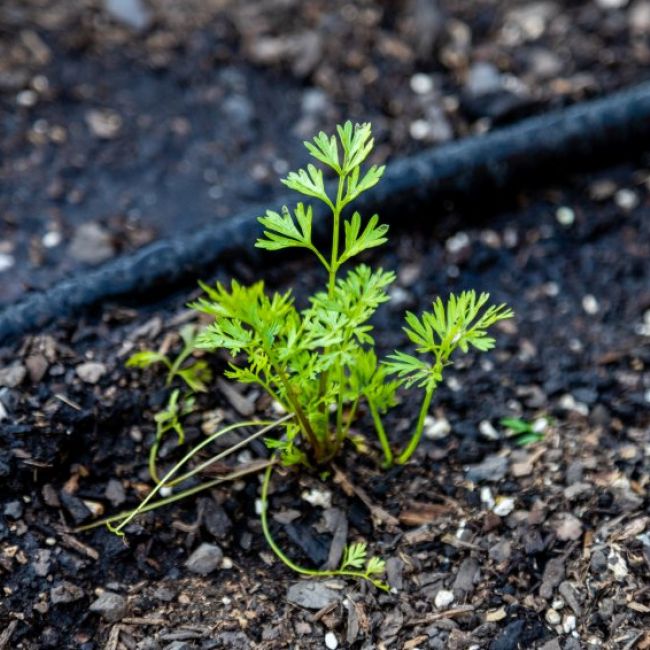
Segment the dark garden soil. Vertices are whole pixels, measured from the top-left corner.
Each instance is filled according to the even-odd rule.
[[[2,0],[0,10],[0,304],[8,304],[29,289],[43,289],[65,275],[99,263],[160,236],[170,236],[240,211],[245,205],[268,202],[276,190],[275,179],[303,158],[299,140],[345,119],[372,121],[379,145],[378,158],[403,154],[639,82],[649,76],[650,3],[646,0],[585,0],[570,2],[499,0],[106,0]]]
[[[143,516],[127,528],[128,545],[104,528],[75,534],[74,527],[137,503],[150,489],[145,456],[153,436],[152,416],[168,396],[162,373],[125,370],[124,361],[133,350],[148,346],[175,351],[179,326],[195,317],[183,308],[190,291],[154,306],[113,305],[0,350],[0,476],[3,484],[0,515],[0,648],[156,649],[213,648],[562,648],[650,648],[650,500],[650,174],[641,160],[636,165],[567,180],[565,187],[520,195],[499,210],[441,217],[428,233],[414,223],[394,233],[392,246],[369,261],[399,270],[391,300],[377,321],[377,341],[383,350],[404,344],[399,330],[403,309],[424,309],[436,295],[471,286],[513,306],[518,317],[500,327],[497,350],[478,359],[460,358],[437,393],[424,442],[410,465],[384,473],[375,466],[376,443],[369,457],[345,456],[329,479],[275,475],[271,500],[273,531],[289,555],[307,566],[319,566],[340,549],[341,539],[368,541],[373,552],[387,559],[391,594],[350,581],[305,582],[281,565],[265,545],[255,511],[260,483],[255,476]],[[185,423],[188,437],[195,441],[221,423],[269,411],[269,404],[258,392],[215,386]],[[274,288],[295,277],[301,293],[323,281],[309,260],[297,259],[280,266],[270,252],[268,269],[260,272]],[[542,440],[519,447],[498,422],[504,416],[549,420]],[[395,442],[405,437],[418,409],[415,397],[407,394],[387,429]],[[258,274],[242,257],[218,275],[250,281]],[[246,463],[266,455],[260,444],[242,453],[236,462]],[[171,438],[162,451],[166,463],[180,453]],[[197,549],[212,572],[196,575]],[[223,370],[224,359],[212,357],[215,373]]]

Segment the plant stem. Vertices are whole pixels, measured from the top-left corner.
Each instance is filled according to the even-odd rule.
[[[266,468],[269,464],[273,464],[277,461],[273,459],[261,463],[255,462],[244,466],[229,473],[212,480],[205,482],[159,500],[149,503],[143,507],[138,508],[140,514],[151,511],[213,487],[222,483],[238,479],[249,474],[254,473]],[[135,511],[131,510],[122,512],[111,516],[100,519],[74,529],[75,533],[87,531],[112,522],[121,520],[130,515]]]
[[[399,455],[395,461],[398,464],[404,464],[409,460],[417,447],[421,439],[423,431],[424,423],[430,405],[434,390],[433,386],[427,388],[423,402],[420,411],[416,428],[405,450]]]
[[[336,275],[338,268],[338,254],[340,234],[340,220],[342,208],[341,202],[345,179],[345,175],[340,175],[338,183],[336,201],[333,211],[333,232],[332,239],[331,258],[329,268],[329,275],[328,293],[331,298],[335,288],[336,279]]]
[[[268,522],[268,491],[273,468],[274,464],[270,464],[266,469],[263,480],[262,485],[261,497],[262,505],[260,518],[262,526],[263,533],[268,544],[277,557],[290,569],[300,574],[318,577],[344,576],[363,579],[367,580],[377,587],[385,591],[389,591],[388,585],[366,573],[361,571],[337,570],[314,570],[303,567],[297,564],[287,557],[279,547],[271,535],[270,528]]]
[[[261,424],[268,424],[264,428],[259,431],[248,438],[250,440],[263,434],[291,418],[294,414],[290,414],[272,423],[267,423],[256,420],[248,421],[227,426],[213,434],[187,452],[180,461],[169,470],[162,479],[145,498],[138,507],[127,516],[117,527],[111,528],[112,532],[123,535],[121,531],[134,517],[141,512],[159,491],[169,483],[171,478],[190,460],[193,458],[196,453],[219,437],[232,430],[248,426],[255,426]],[[211,462],[226,456],[234,449],[230,448],[213,458]],[[239,443],[236,448],[241,446]]]
[[[368,405],[385,458],[383,465],[385,467],[390,467],[394,461],[393,453],[388,440],[380,415],[375,406],[372,400],[367,398]]]

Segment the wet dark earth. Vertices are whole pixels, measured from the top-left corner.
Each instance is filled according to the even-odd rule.
[[[59,0],[5,0],[0,8],[0,305],[160,237],[171,237],[269,200],[278,190],[277,178],[302,159],[299,140],[345,119],[372,121],[379,144],[378,159],[394,157],[630,85],[648,78],[650,16],[647,1],[520,2],[403,0],[399,2],[263,0],[254,1],[88,0],[80,4]]]
[[[155,435],[153,417],[170,395],[162,372],[126,370],[129,353],[145,347],[174,352],[180,349],[178,330],[197,319],[184,305],[198,293],[192,285],[166,297],[106,304],[0,348],[0,649],[365,648],[650,649],[650,501],[650,158],[641,156],[616,167],[565,179],[556,186],[501,196],[498,205],[479,204],[436,216],[423,205],[418,218],[394,227],[390,246],[367,261],[397,270],[398,279],[376,323],[378,344],[384,352],[405,344],[400,329],[404,310],[426,309],[434,297],[467,288],[490,291],[495,301],[512,304],[517,317],[500,328],[495,352],[459,360],[436,395],[423,444],[412,464],[386,474],[377,468],[375,440],[368,456],[346,455],[332,477],[276,475],[271,500],[273,532],[291,557],[308,566],[322,566],[347,529],[347,541],[364,540],[388,562],[389,595],[350,581],[304,582],[281,565],[264,543],[256,510],[260,482],[255,475],[141,517],[127,528],[127,544],[104,528],[78,533],[77,527],[136,504],[150,491],[146,453]],[[372,121],[381,162],[638,83],[650,75],[650,1],[584,0],[573,2],[270,0],[83,0],[5,0],[0,8],[0,305],[163,237],[169,238],[274,199],[280,187],[276,178],[305,160],[300,140],[345,119]],[[243,252],[214,272],[217,279],[265,280],[271,288],[293,287],[300,300],[324,281],[308,260],[264,255],[260,266]],[[185,423],[189,444],[219,425],[273,410],[261,394],[216,383]],[[407,392],[387,429],[392,439],[405,437],[419,407],[417,396]],[[499,422],[507,416],[539,425],[539,439],[521,447]],[[236,459],[241,464],[267,455],[260,443]],[[165,463],[182,454],[171,438],[161,452]],[[226,360],[215,354],[208,362],[219,376]],[[390,515],[377,524],[370,515],[378,506]]]
[[[496,351],[480,358],[464,358],[452,368],[435,398],[425,440],[413,464],[382,474],[370,456],[357,461],[351,452],[339,465],[347,480],[289,476],[274,481],[271,503],[275,535],[293,558],[311,567],[323,563],[341,526],[388,560],[390,595],[351,582],[319,581],[310,591],[268,551],[254,510],[260,484],[256,476],[144,516],[127,528],[128,546],[104,528],[77,534],[74,527],[137,503],[149,488],[145,454],[154,434],[152,417],[168,396],[162,373],[125,370],[124,361],[136,347],[178,350],[178,328],[195,317],[183,307],[192,289],[152,306],[112,305],[24,339],[0,352],[1,462],[0,572],[4,591],[0,614],[6,648],[334,648],[645,648],[650,642],[648,477],[650,468],[650,172],[643,158],[629,165],[567,180],[564,186],[516,195],[500,211],[442,215],[428,231],[414,222],[393,233],[392,246],[367,261],[397,270],[398,279],[376,325],[378,343],[385,351],[403,344],[400,328],[403,310],[426,308],[434,296],[471,286],[513,306],[518,317],[500,328]],[[190,442],[216,426],[270,408],[260,393],[245,390],[234,395],[216,384],[185,423]],[[298,278],[298,296],[324,281],[307,259],[274,266],[271,252],[268,269],[252,269],[243,258],[217,275],[250,281],[261,273],[271,287],[286,287],[286,278]],[[545,423],[540,441],[519,447],[498,421],[504,416]],[[416,397],[407,393],[388,429],[393,439],[405,436],[418,406]],[[374,526],[367,506],[348,486],[365,490],[366,501],[385,509],[394,519]],[[197,552],[215,560],[207,576],[194,573]],[[264,447],[253,447],[241,462],[265,455]],[[168,460],[180,453],[171,440],[163,454]],[[216,356],[209,359],[217,374],[224,368],[224,360]],[[313,491],[325,497],[315,506]]]

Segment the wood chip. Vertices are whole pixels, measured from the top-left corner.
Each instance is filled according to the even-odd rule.
[[[452,509],[449,505],[423,502],[411,502],[406,509],[402,510],[399,515],[399,522],[408,526],[419,526],[425,524],[434,522],[445,514],[449,513]]]

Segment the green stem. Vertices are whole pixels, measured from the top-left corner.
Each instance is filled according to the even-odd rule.
[[[394,461],[394,456],[379,413],[375,406],[373,401],[366,396],[368,404],[373,421],[384,455],[385,461],[384,459],[383,467],[391,467]]]
[[[253,463],[240,469],[207,482],[197,485],[154,502],[150,503],[143,507],[139,507],[139,514],[145,513],[170,504],[216,486],[222,483],[238,479],[249,474],[257,472],[276,462],[275,459],[261,463]],[[87,531],[125,518],[135,512],[131,510],[122,512],[111,516],[100,519],[74,529],[75,533]]]
[[[406,448],[398,457],[395,461],[398,464],[405,464],[411,457],[418,445],[421,439],[423,431],[424,423],[430,405],[434,390],[433,385],[426,390],[424,399],[420,411],[416,428]]]
[[[342,576],[367,580],[377,587],[385,591],[389,591],[388,585],[366,573],[361,571],[353,571],[341,569],[335,570],[315,570],[306,568],[297,564],[287,557],[274,540],[271,534],[268,522],[268,491],[273,468],[273,463],[266,468],[263,480],[261,496],[262,505],[260,518],[264,535],[268,544],[278,558],[289,568],[297,573],[317,577],[323,577]]]
[[[126,525],[132,521],[163,487],[169,484],[170,479],[190,460],[194,457],[196,453],[219,437],[235,429],[250,426],[254,426],[265,423],[258,420],[252,420],[241,423],[230,425],[216,432],[194,447],[175,465],[168,471],[162,479],[145,498],[138,507],[133,511],[116,527],[111,527],[112,532],[123,535],[121,531]],[[291,414],[269,424],[255,434],[247,439],[247,442],[256,437],[260,436],[294,416]],[[230,454],[234,450],[240,447],[240,442],[233,447],[226,450],[212,459],[211,463]],[[185,477],[193,475],[196,472],[191,472]]]

